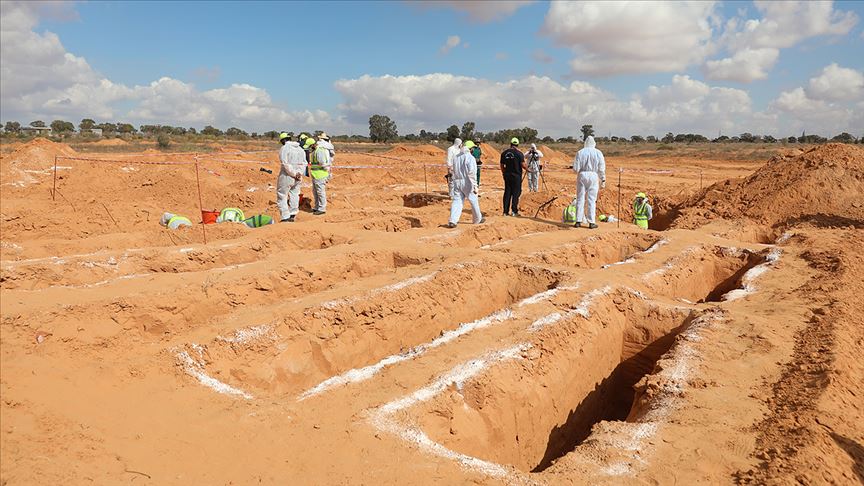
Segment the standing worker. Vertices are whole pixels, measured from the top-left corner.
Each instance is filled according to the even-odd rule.
[[[510,144],[510,148],[502,152],[500,160],[500,167],[503,177],[505,186],[503,198],[503,215],[519,216],[518,204],[521,193],[522,174],[527,168],[523,154],[518,148],[519,142],[518,138],[513,137]]]
[[[318,136],[318,146],[326,148],[330,152],[331,164],[335,157],[335,148],[331,142],[329,137],[325,132],[321,132]]]
[[[525,158],[527,162],[527,175],[529,190],[529,192],[538,192],[539,188],[539,181],[540,173],[542,170],[542,162],[539,160],[543,158],[543,153],[537,149],[536,144],[532,143],[529,151],[525,153]]]
[[[313,215],[322,215],[326,213],[326,185],[331,177],[331,157],[328,149],[318,145],[313,137],[307,138],[306,147],[311,150],[309,170],[311,176],[313,180],[313,190],[314,202]]]
[[[454,197],[454,190],[452,168],[455,158],[459,155],[462,147],[462,140],[459,138],[455,138],[452,146],[447,149],[447,174],[445,177],[448,183],[448,194],[452,200]]]
[[[448,228],[455,228],[459,221],[462,211],[465,197],[472,206],[473,224],[480,224],[485,222],[480,209],[478,197],[478,187],[476,178],[477,170],[476,162],[469,150],[476,145],[470,140],[465,142],[464,146],[453,161],[452,176],[454,196],[451,203],[450,219],[447,225]]]
[[[477,167],[477,184],[479,190],[481,172],[482,160],[481,162],[482,152],[480,146],[480,142],[477,142],[474,146],[470,148],[470,153],[475,159]],[[479,198],[479,192],[478,195]]]
[[[576,198],[577,208],[577,220],[574,227],[581,227],[581,222],[586,221],[585,206],[585,198],[588,197],[588,215],[587,219],[589,229],[594,229],[598,227],[595,220],[596,206],[596,200],[600,188],[605,188],[605,159],[601,151],[595,148],[596,143],[592,135],[585,139],[584,147],[577,154],[574,160],[573,169],[577,174],[577,194]]]
[[[633,202],[634,218],[634,224],[643,229],[648,229],[648,221],[653,218],[653,211],[646,195],[644,192],[638,192]]]
[[[292,141],[290,136],[285,132],[279,134],[279,139],[282,144],[279,155],[280,163],[280,170],[277,180],[277,206],[280,212],[280,222],[294,222],[299,210],[299,196],[301,185],[301,178],[307,166],[304,153],[299,143]]]

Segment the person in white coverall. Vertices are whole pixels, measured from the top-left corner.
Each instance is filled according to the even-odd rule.
[[[290,136],[283,132],[280,136],[281,147],[279,155],[280,163],[280,170],[277,180],[277,206],[280,212],[280,222],[294,222],[299,210],[299,197],[301,185],[301,179],[306,167],[305,153],[298,143],[291,140]]]
[[[459,221],[462,211],[465,197],[467,198],[472,208],[473,224],[479,224],[485,222],[480,209],[478,196],[477,170],[476,160],[469,151],[475,144],[471,141],[467,141],[453,161],[452,170],[453,196],[449,221],[447,225],[448,228],[455,228]]]
[[[331,157],[328,149],[320,145],[312,138],[312,143],[307,142],[307,148],[311,148],[312,152],[310,156],[310,175],[313,180],[313,194],[314,200],[313,215],[322,215],[326,213],[327,200],[326,193],[326,188],[327,182],[332,178],[331,165]]]
[[[539,179],[542,168],[542,163],[543,153],[537,149],[536,144],[532,143],[530,150],[525,153],[524,157],[527,164],[527,175],[529,192],[538,192],[539,188]]]
[[[460,154],[462,146],[462,140],[459,138],[455,138],[452,146],[447,149],[447,170],[448,194],[451,199],[455,199],[452,169],[455,158]]]
[[[331,142],[329,136],[325,133],[327,132],[323,132],[318,135],[318,146],[324,148],[328,150],[330,154],[331,164],[335,157],[335,148]]]
[[[574,160],[573,169],[577,174],[577,193],[575,201],[577,208],[577,220],[574,226],[578,228],[582,222],[587,221],[591,230],[597,228],[595,217],[597,196],[600,188],[605,188],[606,173],[605,175],[605,159],[601,151],[595,148],[596,142],[592,136],[588,136],[585,140],[583,149],[578,152]],[[586,219],[585,204],[586,195],[588,206]]]

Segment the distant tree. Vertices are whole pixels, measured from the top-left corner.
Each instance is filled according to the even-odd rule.
[[[619,137],[615,136],[611,136],[610,139],[611,142],[617,142],[619,141]]]
[[[374,114],[369,119],[370,139],[374,142],[386,142],[390,140],[395,140],[398,136],[398,131],[396,123],[392,121],[387,115]]]
[[[463,141],[468,140],[472,140],[475,136],[474,129],[475,131],[475,122],[471,121],[469,122],[465,122],[462,127],[460,134]]]
[[[632,137],[631,135],[631,141],[635,143],[640,143],[645,141],[645,139],[641,136],[637,135],[633,135]]]
[[[404,140],[409,141],[414,141],[418,139],[418,136],[414,134],[408,134],[404,136]]]
[[[113,123],[109,123],[105,122],[107,123],[102,123],[97,125],[96,127],[102,130],[103,135],[113,134],[118,131],[117,125]]]
[[[575,139],[571,136],[566,136],[568,137],[562,137],[557,139],[557,142],[562,143],[575,143]]]
[[[421,129],[418,136],[422,140],[431,140],[434,138],[434,134],[428,132],[424,129]]]
[[[752,143],[756,141],[756,139],[751,133],[747,132],[740,134],[738,138],[742,142],[748,143]]]
[[[789,136],[787,140],[788,143],[796,143],[797,141],[796,137],[792,136]]]
[[[266,132],[262,135],[266,138],[273,139],[277,139],[280,133],[274,130],[271,130]],[[288,135],[291,135],[293,139],[293,132],[292,132]]]
[[[593,136],[594,132],[593,125],[592,125],[587,124],[582,126],[581,130],[583,137],[583,142],[589,136]]]
[[[224,133],[222,131],[212,126],[208,125],[201,130],[201,134],[204,135],[219,137]]]
[[[8,133],[19,133],[21,127],[19,122],[15,121],[10,121],[5,123],[4,130]]]
[[[53,120],[50,126],[54,133],[62,133],[73,132],[75,128],[74,124],[70,122],[61,120]]]
[[[670,132],[669,132],[661,139],[662,143],[671,143],[675,141],[675,135]]]
[[[656,136],[651,135],[646,137],[646,141],[648,142],[655,143],[657,142],[657,140]]]
[[[90,119],[82,119],[80,123],[79,124],[79,129],[82,133],[91,131],[92,129],[96,127],[96,124],[94,120]]]
[[[846,132],[840,134],[835,136],[830,140],[832,141],[844,143],[855,143],[856,141],[855,137],[850,134]]]
[[[778,140],[774,137],[770,135],[766,135],[765,137],[764,135],[763,141],[767,143],[776,143],[777,141]]]
[[[239,138],[248,136],[247,132],[235,127],[231,127],[225,131],[225,135],[232,138]]]
[[[118,123],[117,126],[117,132],[121,133],[122,134],[133,134],[137,132],[137,131],[134,126],[128,123]]]
[[[456,124],[449,126],[446,132],[446,137],[444,138],[448,141],[452,142],[457,138],[459,138],[460,133],[459,128]]]
[[[551,143],[552,143],[555,141],[552,137],[547,135],[548,136],[543,137],[540,141],[546,144]]]
[[[730,139],[729,137],[725,135],[722,135],[712,140],[712,142],[719,143],[725,142],[729,140]]]
[[[46,126],[44,122],[41,120],[35,120],[37,121],[32,121],[29,125],[32,127],[44,127]]]

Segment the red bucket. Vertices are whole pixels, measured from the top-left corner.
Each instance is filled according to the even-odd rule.
[[[202,222],[205,224],[212,224],[216,223],[220,212],[216,211],[211,211],[201,210],[202,218]]]

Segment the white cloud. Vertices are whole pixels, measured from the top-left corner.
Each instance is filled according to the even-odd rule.
[[[806,91],[808,97],[819,100],[832,101],[852,101],[864,98],[864,72],[846,68],[840,67],[835,62],[824,68],[821,74],[817,77],[810,79],[808,87]]]
[[[702,62],[711,51],[712,25],[715,3],[711,1],[669,2],[572,2],[554,1],[547,13],[542,31],[559,45],[571,48],[576,54],[570,65],[575,73],[596,76],[631,73],[670,72],[681,71],[690,65]]]
[[[439,49],[439,54],[445,55],[449,53],[449,51],[456,47],[460,44],[461,40],[458,35],[452,35],[447,38],[444,45]]]
[[[829,1],[756,1],[755,6],[762,18],[746,19],[746,12],[742,12],[727,21],[725,30],[719,41],[732,56],[723,59],[708,61],[704,67],[708,79],[728,80],[746,83],[766,78],[779,57],[780,49],[791,47],[806,39],[819,36],[848,34],[858,20],[857,15],[853,12],[842,12],[834,9],[833,3]]]
[[[832,64],[823,69],[819,76],[810,79],[808,88],[801,87],[782,92],[769,106],[767,113],[776,115],[780,123],[780,128],[790,133],[796,133],[804,130],[810,133],[817,133],[827,136],[835,135],[841,132],[859,132],[864,130],[864,73]]]
[[[233,125],[248,130],[272,129],[275,125],[288,129],[298,125],[308,128],[320,128],[330,131],[345,127],[342,121],[323,111],[287,111],[275,105],[266,90],[247,84],[234,84],[227,88],[200,91],[195,86],[176,79],[164,77],[145,86],[128,86],[114,82],[94,70],[85,59],[67,51],[56,34],[50,32],[38,33],[33,30],[44,16],[64,20],[76,18],[70,4],[47,2],[4,2],[0,3],[0,85],[0,116],[5,120],[18,120],[25,123],[29,120],[61,118],[75,120],[88,117],[103,121],[130,121],[134,123],[213,125],[225,128]],[[117,107],[131,104],[129,111]]]
[[[707,61],[704,70],[707,78],[715,80],[727,80],[747,83],[757,80],[766,79],[769,71],[774,67],[779,55],[779,50],[775,48],[759,48],[755,49],[745,48],[735,53],[731,58],[711,61]]]
[[[433,1],[411,2],[412,5],[416,5],[422,8],[438,8],[442,7],[451,8],[460,12],[467,14],[471,20],[484,23],[500,20],[510,16],[520,8],[535,2],[532,0],[455,0],[453,1]]]
[[[759,1],[753,2],[763,18],[757,19],[732,19],[724,35],[724,40],[732,50],[764,48],[788,48],[808,38],[827,35],[846,35],[858,21],[856,13],[850,11],[844,12],[835,10],[832,1]]]
[[[611,129],[620,135],[674,132],[716,133],[717,129],[728,131],[746,125],[751,115],[751,100],[745,91],[735,89],[712,87],[686,76],[674,76],[670,86],[652,86],[643,94],[624,101],[582,80],[563,85],[547,77],[529,76],[504,82],[442,73],[421,76],[363,76],[357,79],[336,81],[335,87],[342,95],[345,101],[340,107],[350,123],[360,126],[374,113],[386,114],[398,122],[405,133],[426,129],[438,130],[454,123],[459,124],[469,120],[477,122],[479,130],[486,131],[509,127],[530,126],[552,136],[574,135],[582,124],[590,123],[602,131]]]

